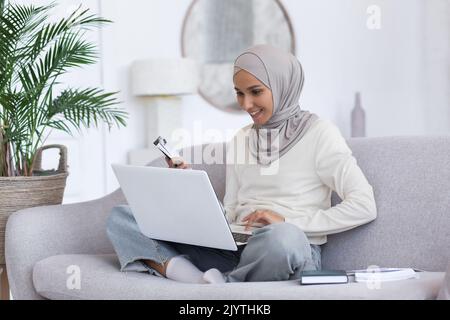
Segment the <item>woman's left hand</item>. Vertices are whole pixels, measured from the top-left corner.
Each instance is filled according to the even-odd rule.
[[[248,215],[244,218],[242,220],[243,222],[247,221],[246,225],[245,226],[245,230],[247,230],[251,227],[254,222],[259,222],[265,225],[266,225],[279,222],[284,222],[285,220],[283,216],[270,210],[256,210],[256,211]]]

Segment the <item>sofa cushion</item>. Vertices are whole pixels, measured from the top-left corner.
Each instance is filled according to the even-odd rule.
[[[40,261],[33,267],[33,281],[36,291],[41,295],[50,299],[164,299],[176,300],[181,299],[225,299],[229,300],[242,299],[385,299],[435,299],[441,286],[444,274],[439,272],[429,272],[421,273],[419,279],[412,279],[400,281],[382,283],[380,289],[369,289],[365,283],[354,283],[335,285],[323,285],[301,286],[297,280],[274,282],[254,282],[218,284],[187,284],[153,276],[147,273],[129,272],[120,272],[118,259],[115,254],[93,255],[74,254],[53,256]],[[79,270],[79,289],[71,280]]]

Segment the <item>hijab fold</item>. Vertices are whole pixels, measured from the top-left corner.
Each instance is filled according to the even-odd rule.
[[[303,137],[310,127],[319,117],[315,114],[300,109],[299,100],[304,81],[304,75],[302,67],[297,58],[291,54],[269,45],[264,44],[254,46],[246,50],[236,58],[234,65],[234,76],[243,69],[254,76],[272,91],[273,103],[273,113],[270,119],[263,125],[254,124],[250,130],[249,143],[250,152],[257,160],[258,164],[269,165],[287,152]]]

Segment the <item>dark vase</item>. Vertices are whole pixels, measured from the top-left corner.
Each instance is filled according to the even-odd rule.
[[[355,100],[354,107],[351,113],[351,137],[365,137],[366,133],[365,126],[365,112],[361,105],[361,99],[360,92],[356,92],[355,96]]]

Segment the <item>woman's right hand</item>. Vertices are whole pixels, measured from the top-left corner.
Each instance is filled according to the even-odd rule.
[[[166,156],[165,159],[168,164],[169,168],[184,169],[191,169],[190,165],[189,165],[185,162],[183,158],[179,157],[174,157],[171,159]]]

